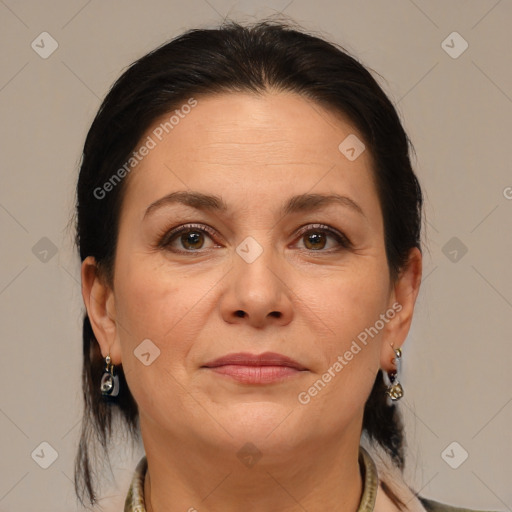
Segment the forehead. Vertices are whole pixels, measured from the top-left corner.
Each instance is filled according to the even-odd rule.
[[[229,196],[232,190],[248,198],[291,195],[292,190],[300,194],[306,191],[328,192],[335,188],[342,192],[359,196],[361,200],[375,198],[371,166],[371,156],[364,150],[357,159],[350,161],[338,148],[347,137],[363,138],[351,123],[340,115],[332,113],[310,100],[293,93],[268,93],[260,95],[245,93],[225,93],[194,98],[195,106],[190,108],[180,107],[156,120],[142,138],[140,144],[150,141],[152,148],[129,175],[125,199],[127,208],[135,203],[146,204],[173,190],[199,189]],[[194,104],[184,101],[183,105]]]
[[[273,163],[289,163],[288,157],[297,152],[314,157],[316,161],[332,161],[333,157],[338,157],[340,136],[347,136],[356,132],[350,122],[339,114],[329,112],[311,100],[290,92],[268,92],[263,94],[239,93],[224,93],[200,97],[194,100],[198,103],[186,114],[179,116],[167,114],[156,120],[147,132],[157,143],[162,142],[178,156],[187,150],[180,150],[181,143],[186,143],[187,148],[195,145],[200,153],[196,155],[188,155],[188,159],[212,153],[215,149],[232,152],[232,159],[244,158],[248,155],[257,159],[254,163],[266,164]],[[172,117],[175,124],[171,126],[167,122]],[[326,147],[330,147],[332,151],[325,152]],[[184,113],[185,101],[182,106]],[[265,153],[261,148],[271,153]],[[237,165],[236,159],[232,164]],[[181,111],[180,107],[174,110]]]

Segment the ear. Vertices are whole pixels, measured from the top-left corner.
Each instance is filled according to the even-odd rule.
[[[119,338],[117,334],[116,315],[114,293],[112,289],[107,285],[93,256],[88,256],[83,262],[81,268],[82,294],[92,328],[101,350],[102,356],[105,357],[110,354],[113,364],[117,365],[121,363],[121,354]]]
[[[405,266],[400,273],[397,280],[392,285],[389,307],[396,312],[395,316],[389,321],[384,332],[383,341],[381,348],[381,368],[387,371],[391,371],[396,368],[393,363],[395,356],[394,349],[401,347],[405,340],[409,331],[412,321],[415,303],[418,295],[421,282],[422,272],[422,256],[420,251],[417,247],[410,249],[408,260]]]

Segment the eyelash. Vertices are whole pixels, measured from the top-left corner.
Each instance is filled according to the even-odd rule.
[[[192,250],[187,250],[171,249],[170,245],[179,234],[197,231],[208,234],[215,242],[215,230],[209,226],[200,224],[186,224],[165,232],[159,237],[158,247],[169,250],[176,253],[183,254],[198,254],[206,251],[204,249]],[[305,250],[312,253],[319,252],[317,253],[325,252],[330,253],[334,251],[339,251],[343,249],[349,249],[353,246],[348,238],[340,232],[324,224],[309,224],[300,228],[295,236],[299,238],[310,232],[318,232],[325,233],[332,236],[338,242],[342,249],[338,248],[311,250],[306,248]]]

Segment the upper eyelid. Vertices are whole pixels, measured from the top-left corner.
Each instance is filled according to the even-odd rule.
[[[202,231],[213,237],[217,234],[217,230],[206,224],[194,223],[187,223],[176,227],[166,232],[161,239],[163,244],[169,243],[174,236],[182,232],[197,230]],[[308,223],[298,228],[295,232],[295,236],[300,236],[307,232],[316,230],[320,231],[324,231],[331,234],[331,236],[338,236],[341,240],[351,246],[351,242],[347,236],[342,232],[334,228],[322,223]]]
[[[205,232],[213,237],[218,232],[213,228],[205,224],[191,223],[187,223],[165,231],[164,233],[160,238],[160,244],[165,244],[169,243],[174,236],[181,233],[181,232],[192,231],[195,229],[199,231]]]

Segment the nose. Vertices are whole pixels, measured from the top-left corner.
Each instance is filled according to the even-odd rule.
[[[222,296],[220,306],[223,319],[228,323],[237,323],[246,324],[256,328],[263,328],[268,325],[287,325],[293,317],[292,291],[286,282],[285,273],[285,262],[268,246],[264,248],[260,245],[262,252],[254,259],[245,257],[243,250],[234,254],[231,271],[227,274],[226,288]]]

